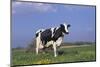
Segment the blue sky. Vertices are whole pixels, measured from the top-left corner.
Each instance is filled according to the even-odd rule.
[[[95,19],[96,21],[95,16],[95,6],[84,6],[76,5],[54,4],[40,3],[24,2],[17,2],[13,1],[12,4],[12,47],[26,47],[30,42],[31,44],[32,40],[35,36],[35,32],[39,29],[43,28],[44,29],[52,27],[55,27],[60,26],[58,25],[62,23],[71,24],[71,27],[69,28],[69,32],[70,34],[69,35],[65,35],[64,41],[69,42],[85,41],[88,42],[88,41],[91,42],[95,42]]]

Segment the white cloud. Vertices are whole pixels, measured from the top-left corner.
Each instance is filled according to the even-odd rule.
[[[43,12],[56,12],[56,10],[54,6],[50,4],[41,3],[37,3],[27,2],[12,2],[12,11],[13,13],[17,13],[17,10],[19,10],[19,11],[23,9],[22,8],[25,10],[25,8],[27,12],[29,9],[29,7],[32,11]],[[27,11],[27,9],[28,9],[28,10]],[[20,8],[21,8],[21,9],[20,9]]]
[[[38,11],[46,12],[49,11],[55,12],[56,10],[52,5],[48,4],[39,3],[35,3],[34,5],[33,3],[34,8]]]

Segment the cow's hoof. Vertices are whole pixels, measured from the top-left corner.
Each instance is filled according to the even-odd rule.
[[[57,57],[57,55],[53,56],[56,57]]]
[[[58,55],[63,55],[64,53],[64,51],[58,51]]]

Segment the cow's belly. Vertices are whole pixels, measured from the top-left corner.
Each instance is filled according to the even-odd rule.
[[[51,41],[47,42],[48,43],[44,46],[47,47],[48,47],[53,44],[53,41]]]
[[[43,45],[41,43],[39,46],[39,49],[42,49],[43,47]]]

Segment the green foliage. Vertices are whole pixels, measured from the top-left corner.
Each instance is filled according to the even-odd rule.
[[[37,64],[46,64],[57,63],[68,62],[72,62],[87,61],[95,61],[96,60],[95,51],[95,45],[91,45],[87,46],[79,47],[63,48],[60,49],[58,50],[64,52],[60,55],[59,53],[57,57],[54,57],[53,55],[53,51],[48,52],[46,53],[42,53],[42,52],[37,55],[36,56],[35,52],[24,52],[26,51],[22,49],[21,51],[21,49],[19,50],[16,49],[12,51],[12,65],[22,65]]]

